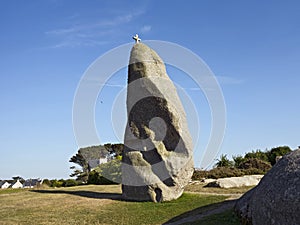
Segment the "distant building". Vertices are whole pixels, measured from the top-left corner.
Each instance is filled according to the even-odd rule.
[[[40,186],[42,184],[42,180],[38,178],[39,179],[28,179],[24,182],[23,187],[24,188],[32,188]]]
[[[108,162],[108,158],[106,156],[105,158],[93,159],[92,159],[88,161],[89,171],[91,171],[95,168],[99,166],[101,164],[106,163]]]
[[[10,188],[17,189],[18,188],[22,188],[23,186],[23,185],[19,180],[19,179],[15,180],[14,180],[9,187]]]
[[[5,181],[0,181],[0,187],[1,189],[5,189],[8,188],[11,184],[8,182],[4,180]]]

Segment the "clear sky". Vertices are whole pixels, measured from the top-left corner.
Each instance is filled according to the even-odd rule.
[[[132,41],[131,36],[138,32],[143,40],[159,40],[173,42],[189,49],[202,58],[215,74],[223,91],[227,113],[227,126],[223,144],[219,152],[230,156],[244,153],[252,150],[270,148],[281,145],[287,145],[294,149],[300,144],[299,135],[300,123],[299,119],[300,51],[300,1],[188,1],[90,1],[56,0],[8,1],[2,0],[0,10],[0,101],[1,105],[0,128],[0,179],[7,179],[17,175],[27,178],[67,178],[70,172],[68,160],[78,149],[72,126],[72,105],[78,83],[86,70],[92,62],[109,50]],[[102,144],[108,142],[119,142],[112,131],[110,122],[111,106],[114,96],[124,88],[126,81],[126,68],[111,78],[96,106],[96,121]],[[200,146],[196,151],[195,164],[197,166],[209,136],[210,113],[203,94],[188,91],[188,84],[177,75],[176,69],[169,67],[168,70],[171,78],[185,88],[197,107],[201,123]]]

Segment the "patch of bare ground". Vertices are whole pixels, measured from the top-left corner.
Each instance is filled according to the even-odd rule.
[[[185,189],[185,191],[192,192],[208,194],[213,194],[213,195],[217,194],[226,195],[243,194],[253,188],[255,186],[248,186],[233,188],[221,188],[209,187],[205,187],[206,184],[202,183],[197,183],[199,184],[192,184],[188,185]]]

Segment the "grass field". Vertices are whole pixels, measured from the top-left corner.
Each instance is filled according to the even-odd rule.
[[[195,193],[184,193],[182,197],[174,201],[163,203],[141,202],[128,202],[120,200],[121,194],[121,190],[120,185],[90,185],[74,187],[51,189],[27,190],[0,190],[0,200],[1,204],[0,211],[0,224],[162,224],[168,222],[175,222],[187,217],[190,218],[220,206],[228,196],[199,194]],[[240,223],[230,209],[225,212],[206,216],[200,220],[192,222],[192,224],[214,224],[235,225]]]

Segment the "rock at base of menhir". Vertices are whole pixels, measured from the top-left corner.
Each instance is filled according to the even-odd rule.
[[[242,220],[242,224],[251,225],[300,225],[300,150],[296,150],[286,155],[277,162],[269,172],[265,175],[257,186],[242,196],[237,202],[235,206],[235,210]]]
[[[124,199],[138,201],[147,201],[160,202],[176,199],[181,196],[193,173],[192,140],[188,129],[187,122],[184,110],[174,85],[168,76],[163,62],[157,53],[142,43],[136,43],[131,50],[130,61],[128,71],[127,104],[128,121],[125,132],[124,145],[124,150],[122,160],[122,194]]]

